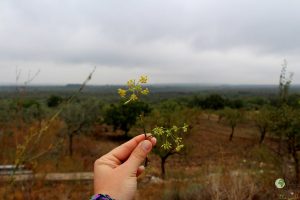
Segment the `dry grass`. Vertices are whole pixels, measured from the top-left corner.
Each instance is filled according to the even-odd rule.
[[[273,145],[272,141],[266,141],[266,145],[261,147],[257,146],[257,138],[248,137],[249,134],[255,134],[255,128],[249,125],[244,125],[238,128],[232,143],[228,142],[229,129],[213,119],[209,120],[205,118],[201,118],[197,126],[194,127],[192,132],[187,139],[188,145],[183,155],[177,155],[167,160],[166,168],[167,172],[166,177],[168,178],[162,183],[152,183],[148,177],[160,175],[159,157],[150,154],[150,165],[147,169],[145,174],[141,177],[136,200],[167,199],[175,200],[198,199],[205,200],[211,199],[215,200],[232,199],[236,200],[261,199],[274,199],[277,195],[274,191],[274,180],[281,176],[280,167],[281,163],[270,149]],[[110,132],[106,133],[104,129],[97,127],[95,136],[75,136],[74,141],[74,154],[72,158],[67,156],[67,140],[64,144],[58,154],[49,155],[41,158],[35,170],[38,172],[60,172],[83,171],[92,171],[93,164],[94,160],[101,156],[120,144],[125,141],[113,136]],[[92,192],[92,182],[48,182],[41,180],[32,180],[34,181],[18,184],[10,194],[16,199],[88,199]],[[4,183],[0,188],[0,199],[6,199],[2,196],[4,189]],[[6,138],[9,144],[13,142],[11,138]]]

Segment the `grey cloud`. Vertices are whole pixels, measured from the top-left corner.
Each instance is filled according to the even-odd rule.
[[[36,62],[46,66],[59,66],[64,67],[88,65],[106,66],[108,71],[114,68],[120,70],[139,66],[142,71],[152,73],[161,78],[156,81],[163,81],[163,74],[174,74],[169,80],[183,82],[203,80],[208,82],[215,79],[225,82],[251,80],[258,82],[271,81],[277,74],[280,68],[280,62],[285,57],[291,60],[294,65],[300,64],[300,59],[296,58],[300,51],[300,40],[298,36],[300,32],[300,16],[298,12],[300,2],[296,0],[285,1],[281,0],[250,1],[232,0],[227,1],[207,0],[192,0],[188,1],[172,0],[161,1],[157,0],[148,1],[144,0],[105,0],[101,1],[95,0],[86,1],[80,0],[48,0],[44,1],[32,0],[25,1],[9,0],[0,1],[0,63],[20,63],[24,65],[31,65]],[[273,75],[262,80],[260,71],[268,72]],[[252,78],[241,78],[245,72],[253,73]],[[218,71],[223,70],[222,73],[216,74],[212,69]],[[194,77],[197,72],[201,78]],[[273,68],[274,64],[278,69]]]

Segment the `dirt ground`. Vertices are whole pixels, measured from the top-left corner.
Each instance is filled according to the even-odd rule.
[[[281,161],[276,153],[277,145],[276,140],[268,136],[262,145],[258,146],[258,132],[254,126],[250,124],[240,124],[237,128],[232,142],[228,141],[230,128],[219,122],[214,116],[209,119],[202,116],[186,138],[186,149],[179,155],[174,155],[167,160],[166,169],[166,180],[160,180],[160,161],[159,157],[153,154],[149,155],[150,163],[145,172],[139,179],[139,184],[136,199],[228,199],[277,199],[279,195],[290,195],[289,190],[277,191],[274,185],[274,181],[284,175],[281,165]],[[76,136],[74,139],[74,154],[72,158],[65,156],[57,156],[53,159],[49,157],[40,160],[35,172],[87,172],[93,170],[93,162],[102,155],[127,140],[121,137],[121,132],[113,133],[106,127],[97,127],[95,136]],[[23,183],[18,183],[14,189],[14,195],[7,199],[87,199],[92,195],[92,181],[60,182],[48,182],[40,180],[33,180]],[[4,195],[5,183],[1,183],[1,188],[0,193]],[[291,188],[294,196],[300,191],[296,188]]]

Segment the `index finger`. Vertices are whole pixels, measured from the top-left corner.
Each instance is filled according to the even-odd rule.
[[[127,142],[117,147],[107,154],[105,156],[109,157],[113,156],[114,160],[113,158],[114,162],[119,162],[114,164],[120,165],[118,164],[120,164],[128,158],[132,152],[137,146],[140,142],[146,139],[145,134],[141,134],[133,138]],[[155,138],[151,138],[150,140],[152,143],[152,145],[155,145],[156,141],[156,139]]]

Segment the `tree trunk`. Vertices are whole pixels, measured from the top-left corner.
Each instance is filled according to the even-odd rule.
[[[69,134],[69,156],[72,157],[73,153],[73,134]]]
[[[229,141],[232,141],[234,133],[235,127],[233,125],[231,128],[231,133],[229,139]]]
[[[278,150],[278,154],[281,155],[282,143],[282,133],[280,133],[279,140]]]
[[[298,185],[300,181],[300,177],[299,164],[299,160],[297,154],[296,150],[295,152],[294,150],[293,155],[295,163],[295,176],[296,182]]]
[[[165,167],[166,157],[161,157],[161,175],[162,179],[165,179]]]
[[[266,130],[262,130],[261,133],[261,135],[259,143],[261,145],[263,142],[266,134]]]
[[[165,164],[168,157],[176,153],[172,152],[169,152],[164,156],[160,156],[161,160],[161,175],[162,179],[165,179]]]
[[[297,184],[299,184],[300,175],[299,166],[299,161],[298,157],[297,152],[295,141],[295,138],[292,138],[290,143],[291,145],[292,154],[295,164],[294,162],[295,172],[295,179]]]
[[[294,142],[292,138],[288,138],[287,145],[288,143],[288,152],[289,154],[293,154],[294,144]]]

